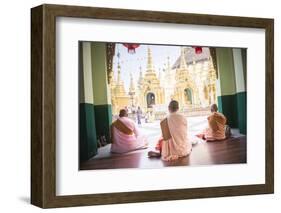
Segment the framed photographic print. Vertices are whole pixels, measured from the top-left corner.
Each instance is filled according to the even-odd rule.
[[[274,193],[274,19],[225,16],[148,11],[59,5],[42,5],[31,9],[31,172],[31,203],[42,208],[170,200]]]

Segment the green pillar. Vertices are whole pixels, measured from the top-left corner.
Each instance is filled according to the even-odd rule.
[[[112,109],[111,102],[110,91],[108,83],[107,69],[106,54],[106,43],[96,42],[92,42],[91,45],[92,70],[93,82],[94,107],[95,114],[96,130],[97,137],[105,135],[108,143],[110,142],[110,126],[112,122]]]
[[[238,127],[240,131],[240,133],[245,134],[246,134],[246,127],[247,109],[246,104],[247,106],[246,99],[247,101],[246,95],[247,97],[246,90],[246,82],[245,78],[246,74],[246,65],[245,67],[246,62],[243,56],[247,55],[246,54],[246,49],[237,48],[233,48],[233,57],[235,70],[236,84],[236,92],[238,120]]]
[[[92,77],[91,56],[91,47],[90,42],[80,42],[79,45],[79,156],[80,162],[87,160],[97,154],[97,143],[96,130],[95,119],[93,93]]]
[[[217,63],[218,73],[218,83],[217,87],[218,101],[218,105],[219,111],[223,113],[226,117],[228,121],[228,126],[229,124],[231,128],[237,128],[238,126],[237,106],[236,93],[235,70],[234,65],[232,48],[216,48]]]

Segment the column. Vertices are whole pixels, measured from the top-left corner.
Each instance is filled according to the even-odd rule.
[[[218,105],[219,111],[223,113],[226,117],[231,128],[238,128],[237,111],[236,88],[236,79],[233,58],[232,48],[216,48],[217,66],[218,72],[217,89]]]
[[[235,72],[236,90],[237,107],[238,119],[238,127],[240,131],[241,132],[239,133],[246,134],[246,125],[247,111],[246,102],[247,98],[246,97],[245,77],[246,69],[245,71],[246,66],[244,66],[243,56],[242,52],[245,51],[246,53],[246,49],[237,48],[233,48],[233,56]]]
[[[93,85],[93,89],[94,109],[95,113],[96,131],[97,137],[105,136],[108,143],[110,143],[110,126],[112,122],[112,109],[110,93],[110,89],[108,83],[106,55],[106,43],[96,42],[91,44],[92,73],[93,79],[92,83]]]
[[[97,141],[96,132],[95,117],[94,108],[93,91],[92,78],[91,55],[91,47],[90,42],[80,42],[79,45],[79,103],[80,101],[79,108],[79,155],[80,161],[85,161],[97,154]]]

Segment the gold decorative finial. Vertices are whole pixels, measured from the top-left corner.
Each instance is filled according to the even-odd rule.
[[[152,57],[151,49],[148,47],[148,51],[147,66],[147,72],[153,72],[154,70],[153,66]]]
[[[119,62],[118,61],[117,71],[118,71],[117,75],[118,73],[117,78],[117,83],[120,84],[121,82],[121,67]]]
[[[169,70],[170,66],[170,57],[168,55],[167,60],[167,67]]]
[[[135,90],[134,81],[133,80],[133,76],[131,72],[130,75],[130,89],[129,87],[130,92]]]
[[[187,66],[185,58],[185,51],[184,47],[181,47],[181,51],[180,62],[180,69],[187,69]]]
[[[167,74],[169,74],[171,71],[170,62],[170,58],[168,55],[167,60],[166,73]]]

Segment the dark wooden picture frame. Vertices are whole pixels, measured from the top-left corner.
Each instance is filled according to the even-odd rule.
[[[31,9],[31,203],[43,208],[107,204],[141,202],[214,197],[274,193],[274,188],[274,74],[274,20],[272,19],[241,17],[193,14],[149,11],[118,9],[55,5],[42,5]],[[265,57],[266,65],[265,69],[266,81],[266,118],[265,122],[266,130],[266,134],[265,138],[266,144],[265,154],[266,158],[265,179],[265,184],[200,188],[184,189],[159,190],[155,191],[142,191],[80,195],[56,196],[56,39],[56,17],[63,17],[86,18],[152,22],[203,25],[216,26],[241,27],[265,29],[266,41],[265,40],[266,50]]]

